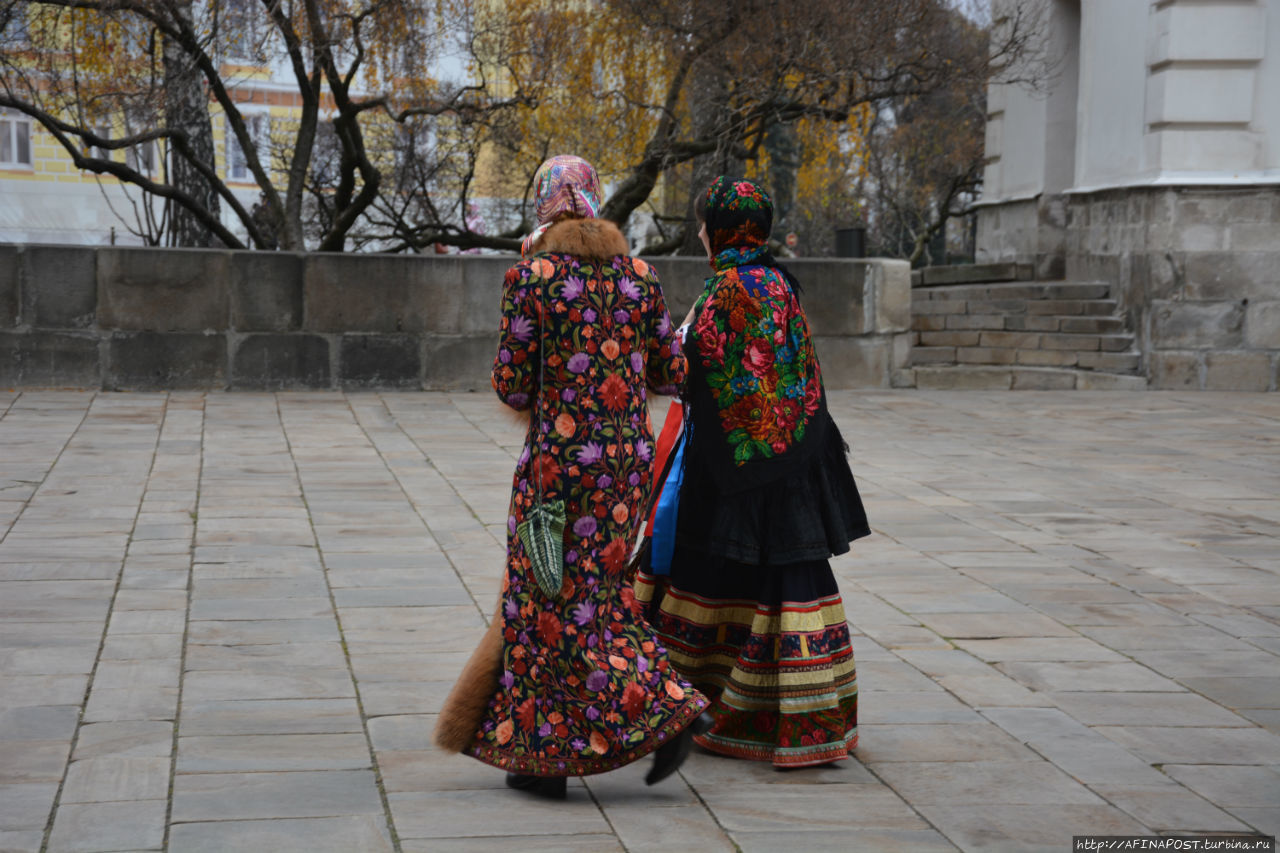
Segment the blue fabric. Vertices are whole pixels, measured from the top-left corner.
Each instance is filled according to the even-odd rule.
[[[684,474],[684,455],[689,432],[687,423],[678,442],[668,474],[663,486],[655,512],[650,561],[651,572],[655,575],[669,575],[675,544],[675,536],[680,492]]]

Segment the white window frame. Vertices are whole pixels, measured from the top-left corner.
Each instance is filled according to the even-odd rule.
[[[229,116],[224,116],[226,180],[230,182],[247,183],[256,183],[232,126]],[[270,114],[264,111],[260,112],[241,112],[242,118],[246,124],[250,136],[254,141],[260,160],[264,150],[264,142],[270,139]]]
[[[157,170],[157,145],[155,139],[133,146],[126,149],[126,163],[129,167],[142,174],[151,177],[155,175]]]
[[[108,160],[114,159],[113,155],[114,153],[113,149],[100,147],[95,145],[90,145],[87,153],[89,157],[97,159]],[[110,141],[112,138],[112,128],[110,124],[105,122],[91,128],[96,135]]]
[[[333,121],[334,115],[321,115],[318,121],[314,141],[312,159],[310,167],[312,180],[318,184],[326,184],[326,179],[332,177],[336,179],[341,157],[341,146]]]
[[[30,44],[29,22],[26,8],[24,4],[15,4],[6,26],[0,30],[0,45],[11,47],[24,47]]]
[[[224,0],[224,7],[222,13],[222,25],[227,28],[224,33],[225,57],[228,61],[247,64],[256,64],[262,59],[253,53],[264,34],[264,28],[269,26],[262,13],[260,4],[254,0]]]
[[[13,169],[29,169],[34,167],[33,121],[27,115],[0,107],[0,168]],[[19,158],[24,144],[25,145],[26,160]]]

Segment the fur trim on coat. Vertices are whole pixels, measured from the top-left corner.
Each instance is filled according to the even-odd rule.
[[[543,251],[567,254],[579,257],[602,259],[630,253],[626,239],[615,224],[608,220],[596,218],[589,219],[571,218],[556,223],[540,236],[532,247],[534,253]]]
[[[498,686],[502,670],[502,634],[501,597],[498,607],[487,629],[445,701],[437,719],[433,740],[438,747],[449,752],[463,752],[471,746],[479,729],[489,702]]]
[[[433,740],[438,747],[449,752],[464,752],[472,746],[491,699],[497,689],[503,668],[501,598],[488,628],[470,657],[442,707],[436,723]],[[583,258],[602,259],[630,253],[627,241],[615,224],[609,220],[573,218],[557,222],[545,231],[532,246],[533,253],[543,251],[567,254]]]

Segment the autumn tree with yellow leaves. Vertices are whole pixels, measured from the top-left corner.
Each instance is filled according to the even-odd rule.
[[[1014,0],[1001,27],[981,30],[981,51],[953,51],[955,0],[349,0],[0,0],[0,33],[20,19],[23,41],[0,39],[0,105],[28,114],[61,143],[80,169],[113,176],[166,202],[170,244],[242,246],[241,232],[254,247],[425,250],[432,246],[515,248],[518,233],[529,226],[529,179],[547,155],[574,152],[596,163],[610,192],[601,214],[622,224],[644,205],[668,227],[655,250],[692,248],[691,195],[718,173],[761,175],[774,189],[783,218],[803,228],[825,227],[854,211],[866,176],[869,117],[955,87],[983,87],[994,77],[1017,79],[1034,42],[1035,20]],[[240,110],[232,53],[285,69],[301,104],[294,119],[257,133]],[[249,210],[222,179],[208,123],[211,109],[224,116],[262,200]],[[479,195],[511,199],[514,209],[505,233],[478,235],[464,221],[469,201]],[[118,153],[156,142],[163,148],[158,171],[145,169]],[[223,224],[226,210],[238,221],[238,229]],[[462,71],[442,80],[445,66]]]
[[[697,249],[691,225],[691,193],[720,173],[761,175],[782,190],[779,207],[794,209],[797,222],[851,215],[856,207],[854,192],[866,175],[865,135],[884,104],[958,87],[984,86],[995,76],[1010,80],[1034,74],[1037,16],[1018,2],[1009,3],[1001,28],[983,30],[982,51],[952,50],[957,10],[950,0],[742,0],[730,4],[700,0],[598,0],[564,4],[545,0],[507,0],[511,29],[527,26],[521,38],[540,47],[519,57],[526,74],[538,67],[546,70],[547,91],[538,109],[519,114],[520,134],[511,141],[509,161],[527,173],[545,154],[575,151],[593,160],[613,189],[602,214],[621,223],[645,203],[681,223],[659,249]],[[667,183],[672,207],[655,204],[654,191],[661,181]]]
[[[232,211],[252,245],[341,250],[388,191],[386,177],[395,167],[395,147],[386,143],[438,123],[445,134],[533,100],[516,74],[508,74],[505,95],[493,96],[485,71],[510,71],[509,40],[480,26],[470,0],[260,0],[197,2],[193,0],[0,0],[0,105],[30,115],[63,146],[79,169],[114,177],[166,201],[172,214],[170,244],[243,246],[235,231],[222,222],[221,208]],[[297,88],[297,119],[256,134],[242,111],[231,54],[283,65]],[[218,171],[212,140],[210,106],[222,114],[262,198],[261,210],[246,209]],[[485,63],[472,62],[469,80],[439,81],[432,75],[443,52],[455,51],[473,57],[483,48]],[[156,143],[164,147],[158,168],[149,168],[115,154]]]

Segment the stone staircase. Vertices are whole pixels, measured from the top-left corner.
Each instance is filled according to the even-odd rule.
[[[996,283],[914,287],[912,293],[913,348],[910,367],[901,383],[921,388],[1016,389],[1144,390],[1147,386],[1133,332],[1129,331],[1107,284],[1071,282],[1006,282]]]

